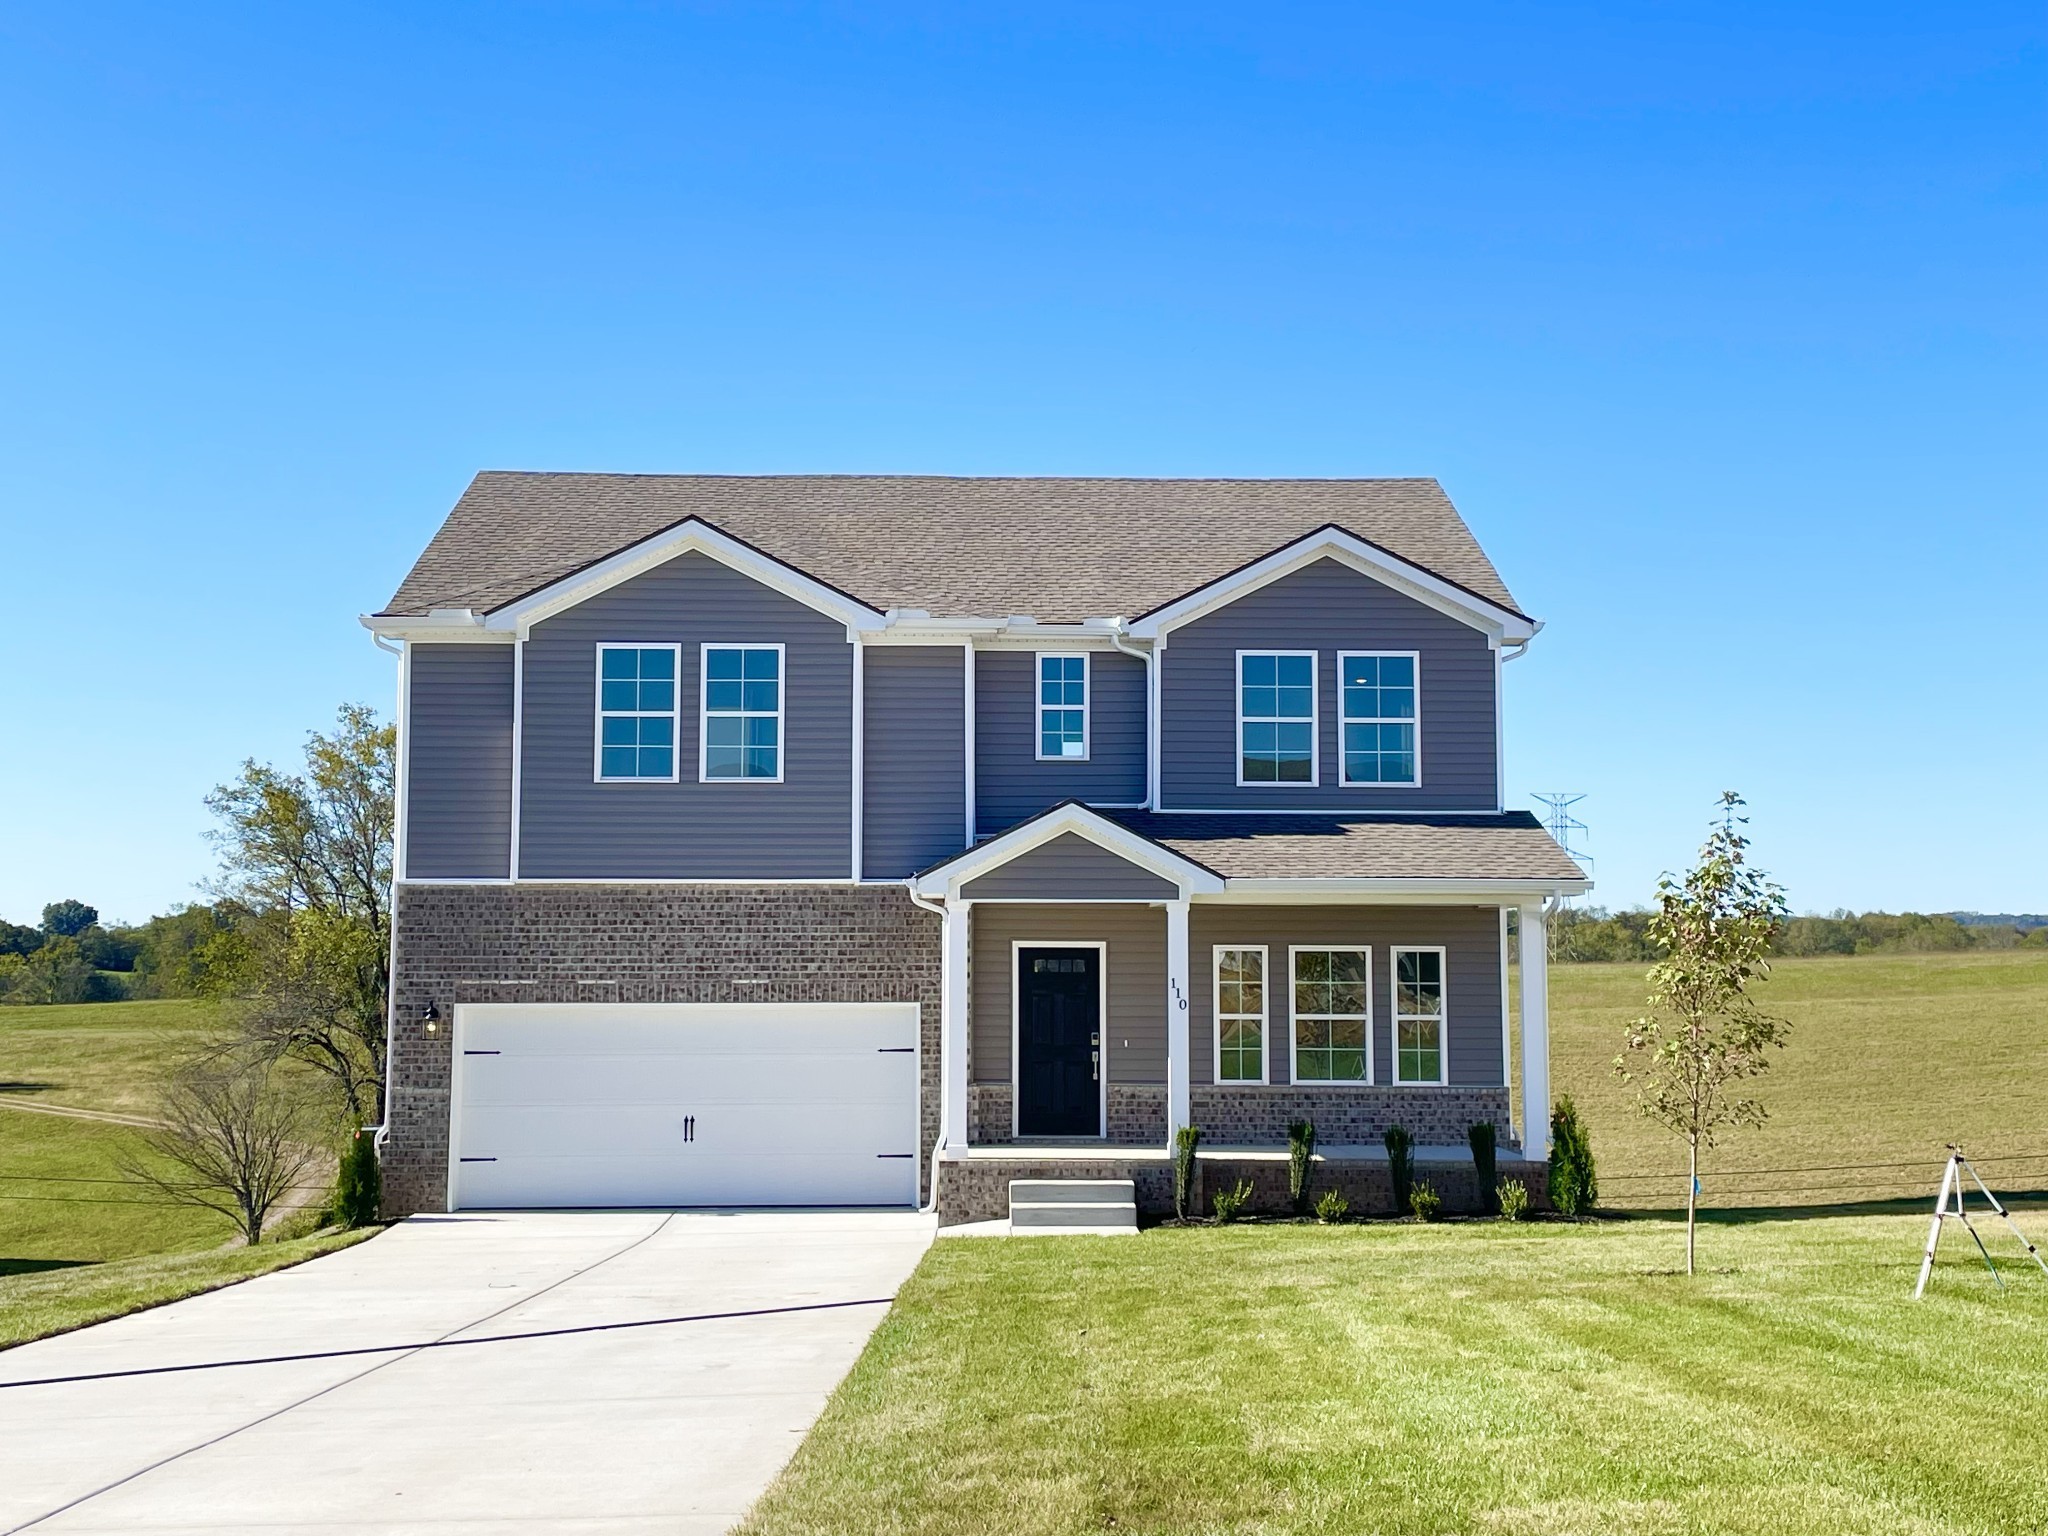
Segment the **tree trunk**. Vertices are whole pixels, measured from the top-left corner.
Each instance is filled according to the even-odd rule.
[[[1689,1139],[1689,1171],[1686,1237],[1686,1273],[1691,1277],[1695,1272],[1695,1258],[1696,1214],[1698,1190],[1698,1140],[1696,1136]]]

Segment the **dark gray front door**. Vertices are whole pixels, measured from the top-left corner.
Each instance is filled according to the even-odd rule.
[[[1097,1136],[1103,1133],[1100,1121],[1101,952],[1095,948],[1023,947],[1017,951],[1018,1039],[1018,1134],[1030,1136]]]

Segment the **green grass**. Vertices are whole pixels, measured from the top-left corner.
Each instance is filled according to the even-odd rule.
[[[260,1247],[140,1257],[78,1269],[61,1268],[0,1275],[0,1347],[10,1346],[211,1290],[329,1253],[374,1235],[375,1228],[348,1232],[328,1232],[282,1242],[267,1242]]]
[[[1948,1140],[1963,1142],[1995,1187],[2048,1190],[2048,1128],[2044,1128],[2038,1088],[2048,1077],[2048,952],[1988,952],[1777,961],[1759,1000],[1794,1023],[1791,1040],[1753,1090],[1770,1111],[1763,1128],[1732,1130],[1707,1160],[1703,1199],[1711,1206],[1788,1205],[1904,1196],[1931,1201]],[[1625,1024],[1643,1010],[1645,966],[1629,964],[1555,966],[1552,972],[1553,1082],[1573,1094],[1590,1123],[1606,1204],[1664,1208],[1683,1202],[1683,1144],[1636,1113],[1632,1091],[1611,1074]],[[1724,1170],[1818,1167],[1829,1172],[1735,1177]],[[1869,1167],[1909,1161],[1907,1169]]]
[[[27,1262],[94,1263],[220,1246],[235,1236],[234,1224],[220,1214],[172,1202],[150,1189],[132,1183],[121,1165],[125,1156],[145,1154],[139,1131],[119,1125],[0,1110],[0,1275]]]
[[[221,1027],[218,1004],[199,1000],[174,999],[96,1004],[0,1007],[0,1093],[26,1101],[141,1115],[151,1113],[156,1081],[166,1067]]]
[[[1924,1223],[1912,1217],[1713,1222],[1703,1234],[1703,1275],[1682,1277],[1682,1227],[1665,1219],[1572,1224],[1154,1229],[1135,1239],[957,1240],[935,1246],[791,1465],[740,1529],[748,1536],[896,1533],[1005,1536],[1106,1531],[1177,1533],[1500,1533],[1505,1536],[1629,1533],[2039,1533],[2048,1514],[2048,1469],[2039,1430],[2048,1402],[2048,1277],[2008,1265],[2009,1289],[1999,1294],[1975,1259],[1947,1249],[1929,1301],[1909,1301]],[[2048,1240],[2048,1213],[2027,1214],[2037,1240]]]

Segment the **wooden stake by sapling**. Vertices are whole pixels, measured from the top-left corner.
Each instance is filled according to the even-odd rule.
[[[1959,1146],[1949,1143],[1949,1154],[1930,1227],[1914,1298],[1921,1299],[1929,1279],[1944,1221],[1953,1219],[1959,1222],[1972,1238],[1999,1288],[2003,1290],[2003,1281],[1982,1239],[1969,1219],[1965,1208],[1963,1178],[1965,1174],[1975,1183],[1992,1210],[2011,1230],[2029,1256],[2048,1274],[2048,1261],[2027,1237],[1977,1173]]]

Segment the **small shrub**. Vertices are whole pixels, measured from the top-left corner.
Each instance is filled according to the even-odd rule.
[[[335,1216],[345,1226],[353,1228],[374,1224],[379,1219],[381,1199],[381,1174],[374,1143],[374,1132],[367,1127],[355,1132],[341,1156],[335,1195]]]
[[[1229,1224],[1235,1221],[1251,1198],[1253,1185],[1247,1180],[1240,1180],[1231,1190],[1218,1190],[1213,1199],[1214,1213],[1218,1224]]]
[[[1323,1224],[1335,1224],[1345,1219],[1349,1211],[1349,1200],[1338,1190],[1328,1190],[1318,1199],[1314,1207],[1317,1220]]]
[[[1596,1168],[1588,1134],[1569,1095],[1559,1098],[1551,1114],[1552,1147],[1548,1170],[1548,1190],[1552,1207],[1563,1216],[1574,1217],[1591,1212],[1598,1199]]]
[[[1431,1183],[1426,1180],[1415,1185],[1410,1195],[1410,1206],[1417,1220],[1426,1223],[1433,1222],[1441,1212],[1441,1199]]]
[[[1403,1126],[1394,1125],[1387,1130],[1383,1138],[1388,1155],[1396,1215],[1408,1212],[1413,1180],[1412,1138]]]
[[[1309,1186],[1317,1134],[1312,1121],[1292,1122],[1289,1127],[1289,1163],[1288,1172],[1290,1204],[1297,1215],[1305,1215],[1309,1208]]]
[[[1173,1166],[1175,1212],[1178,1219],[1187,1220],[1193,1200],[1193,1186],[1197,1163],[1196,1155],[1201,1133],[1198,1126],[1190,1125],[1178,1129],[1174,1139]]]
[[[1468,1140],[1471,1150],[1480,1205],[1482,1213],[1491,1213],[1498,1209],[1495,1196],[1497,1183],[1496,1164],[1497,1134],[1493,1122],[1479,1122],[1469,1127]]]
[[[1501,1219],[1512,1222],[1520,1221],[1529,1208],[1529,1192],[1526,1184],[1517,1179],[1500,1179],[1496,1192],[1496,1200]]]

